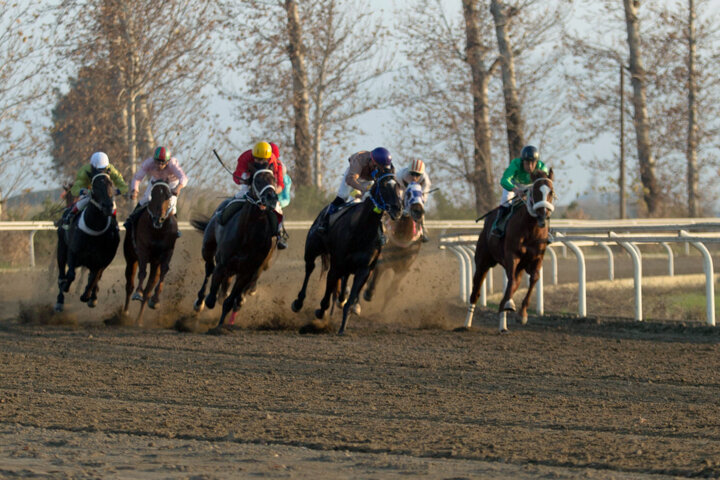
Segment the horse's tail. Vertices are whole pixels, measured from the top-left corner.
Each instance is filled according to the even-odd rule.
[[[206,228],[209,223],[209,220],[205,219],[190,219],[190,224],[196,229],[201,232],[204,232]]]

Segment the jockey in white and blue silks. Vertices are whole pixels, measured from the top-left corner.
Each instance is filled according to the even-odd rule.
[[[409,166],[400,170],[397,175],[398,180],[401,186],[406,189],[413,183],[417,184],[420,188],[421,200],[424,206],[427,201],[427,196],[431,186],[431,182],[425,168],[425,165],[423,161],[419,159],[413,159]],[[424,224],[424,220],[420,223],[422,241],[425,243],[429,241]],[[417,195],[417,190],[412,194]],[[417,201],[413,203],[418,203]]]

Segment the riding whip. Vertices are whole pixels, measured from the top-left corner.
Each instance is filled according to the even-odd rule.
[[[215,149],[212,149],[213,153],[219,162],[226,171],[232,175],[234,175],[234,174],[224,163]]]

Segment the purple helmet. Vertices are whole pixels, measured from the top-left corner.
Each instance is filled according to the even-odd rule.
[[[392,157],[389,151],[382,147],[378,147],[372,150],[371,155],[372,159],[379,165],[387,167],[392,164]]]

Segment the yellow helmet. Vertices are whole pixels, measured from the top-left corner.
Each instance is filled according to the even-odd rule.
[[[272,148],[268,142],[261,141],[255,144],[253,148],[252,153],[253,157],[267,160],[271,158],[272,152]]]

